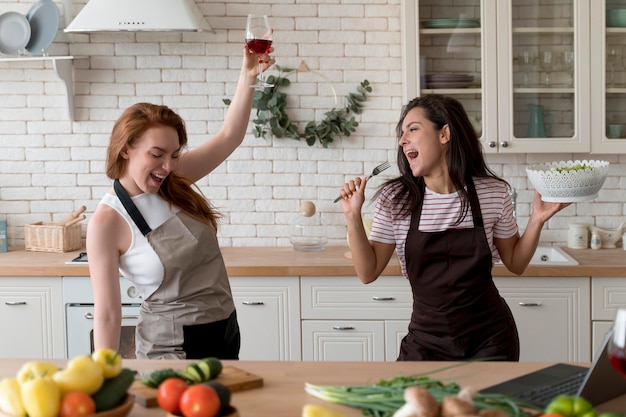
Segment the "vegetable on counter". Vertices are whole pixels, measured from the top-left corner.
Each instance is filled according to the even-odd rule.
[[[122,369],[122,357],[117,351],[112,349],[101,348],[94,351],[91,356],[94,362],[101,366],[103,370],[103,375],[105,379],[116,377],[120,373]]]
[[[60,411],[61,391],[57,383],[53,380],[51,376],[43,376],[43,377],[27,380],[21,384],[21,392],[23,405],[29,417],[57,417]]]
[[[158,388],[162,382],[169,378],[176,377],[180,378],[190,385],[210,381],[220,375],[223,369],[223,365],[219,359],[215,357],[202,358],[199,362],[188,364],[184,370],[175,370],[171,368],[160,369],[143,376],[141,379],[142,384],[152,388]]]
[[[8,377],[1,380],[0,383],[0,411],[6,414],[18,417],[26,417],[26,411],[23,405],[21,394],[21,388],[17,378],[12,378]]]
[[[425,417],[439,417],[444,415],[435,408],[434,403],[441,404],[445,397],[458,396],[461,391],[460,386],[453,382],[446,383],[423,375],[416,376],[399,376],[389,380],[383,380],[371,385],[333,386],[324,386],[305,383],[305,390],[308,394],[323,400],[361,409],[363,415],[377,417],[393,417],[395,412],[413,399],[405,400],[405,388],[418,387],[422,389],[413,393],[417,397],[426,397],[425,390],[434,398],[427,400],[425,407],[429,413],[421,414],[404,414]],[[493,416],[506,414],[512,417],[522,417],[526,415],[524,408],[533,407],[525,403],[522,403],[502,394],[491,394],[475,393],[470,400],[475,411],[473,415]],[[460,407],[457,400],[446,399],[446,410]],[[409,405],[403,410],[408,412]],[[410,389],[409,396],[414,389]]]
[[[90,355],[81,355],[70,360],[65,368],[59,371],[53,375],[53,379],[58,385],[61,390],[62,394],[72,391],[81,391],[91,395],[98,391],[104,382],[103,368],[95,362]]]

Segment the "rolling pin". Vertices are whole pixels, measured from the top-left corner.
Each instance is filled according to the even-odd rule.
[[[68,227],[81,221],[85,219],[86,217],[85,215],[81,215],[81,216],[69,220],[61,224],[65,227]]]
[[[83,205],[67,216],[62,220],[58,223],[66,225],[65,224],[68,222],[74,219],[75,219],[86,210],[86,206]]]

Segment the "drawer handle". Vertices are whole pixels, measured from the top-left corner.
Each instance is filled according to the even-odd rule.
[[[260,301],[243,301],[242,304],[245,305],[249,305],[253,306],[258,305],[264,305],[264,302]]]
[[[335,330],[341,330],[339,331],[348,330],[353,330],[356,328],[352,326],[333,326],[332,329]]]
[[[121,318],[123,320],[138,320],[140,316],[136,315],[122,315]],[[92,320],[94,319],[94,315],[90,312],[88,312],[84,314],[84,318],[88,320]]]
[[[535,307],[540,306],[543,304],[540,302],[519,302],[518,304],[523,307]]]
[[[391,301],[395,300],[395,297],[389,297],[391,296],[383,297],[375,296],[371,298],[376,301]]]
[[[5,304],[9,306],[25,305],[28,303],[24,301],[6,301]]]

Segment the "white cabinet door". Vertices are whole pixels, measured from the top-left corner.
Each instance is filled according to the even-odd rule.
[[[622,307],[626,304],[626,280],[618,277],[591,277],[591,284],[592,289],[591,304],[592,334],[592,352],[595,353],[601,344],[607,332],[611,329],[616,313],[617,308]]]
[[[495,278],[495,282],[502,296],[512,310],[519,332],[521,352],[520,361],[586,362],[591,360],[590,347],[590,278],[561,278],[521,277],[519,278]]]
[[[359,321],[303,320],[302,325],[303,360],[308,361],[385,361],[385,334],[383,321]]]
[[[42,277],[38,278],[12,277],[0,278],[0,332],[3,336],[3,343],[0,343],[0,358],[39,358],[48,359],[65,357],[63,301],[62,300],[62,282],[60,277]]]
[[[411,320],[385,320],[385,361],[396,361],[399,353],[401,342],[408,332],[408,326]]]
[[[298,277],[282,277],[278,278],[256,277],[231,277],[230,281],[241,333],[241,341],[240,360],[270,360],[293,361],[301,360],[300,305],[299,282]]]

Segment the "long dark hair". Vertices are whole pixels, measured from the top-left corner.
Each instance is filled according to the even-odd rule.
[[[151,127],[158,126],[169,126],[176,130],[181,150],[185,148],[188,140],[184,120],[175,112],[166,106],[147,103],[136,103],[124,111],[114,125],[107,150],[106,173],[110,179],[119,179],[127,170],[128,161],[120,156],[125,148],[134,146],[135,140]],[[158,192],[158,195],[188,214],[217,229],[217,219],[221,216],[205,198],[197,187],[187,179],[171,172],[166,178]]]
[[[424,181],[423,177],[417,177],[413,176],[409,163],[399,143],[403,130],[402,125],[409,111],[418,107],[424,109],[424,116],[435,125],[436,130],[441,130],[447,123],[450,133],[450,139],[446,157],[450,178],[455,188],[459,192],[461,199],[461,211],[457,224],[461,222],[468,212],[469,206],[469,196],[465,186],[472,177],[491,177],[499,180],[509,185],[506,181],[500,178],[487,166],[480,141],[465,110],[460,102],[453,98],[436,94],[432,94],[414,98],[403,109],[399,121],[396,126],[396,134],[398,142],[397,160],[400,176],[383,183],[374,196],[375,199],[386,186],[393,187],[394,191],[392,201],[400,207],[400,214],[404,216],[410,216],[423,198],[420,183]]]

